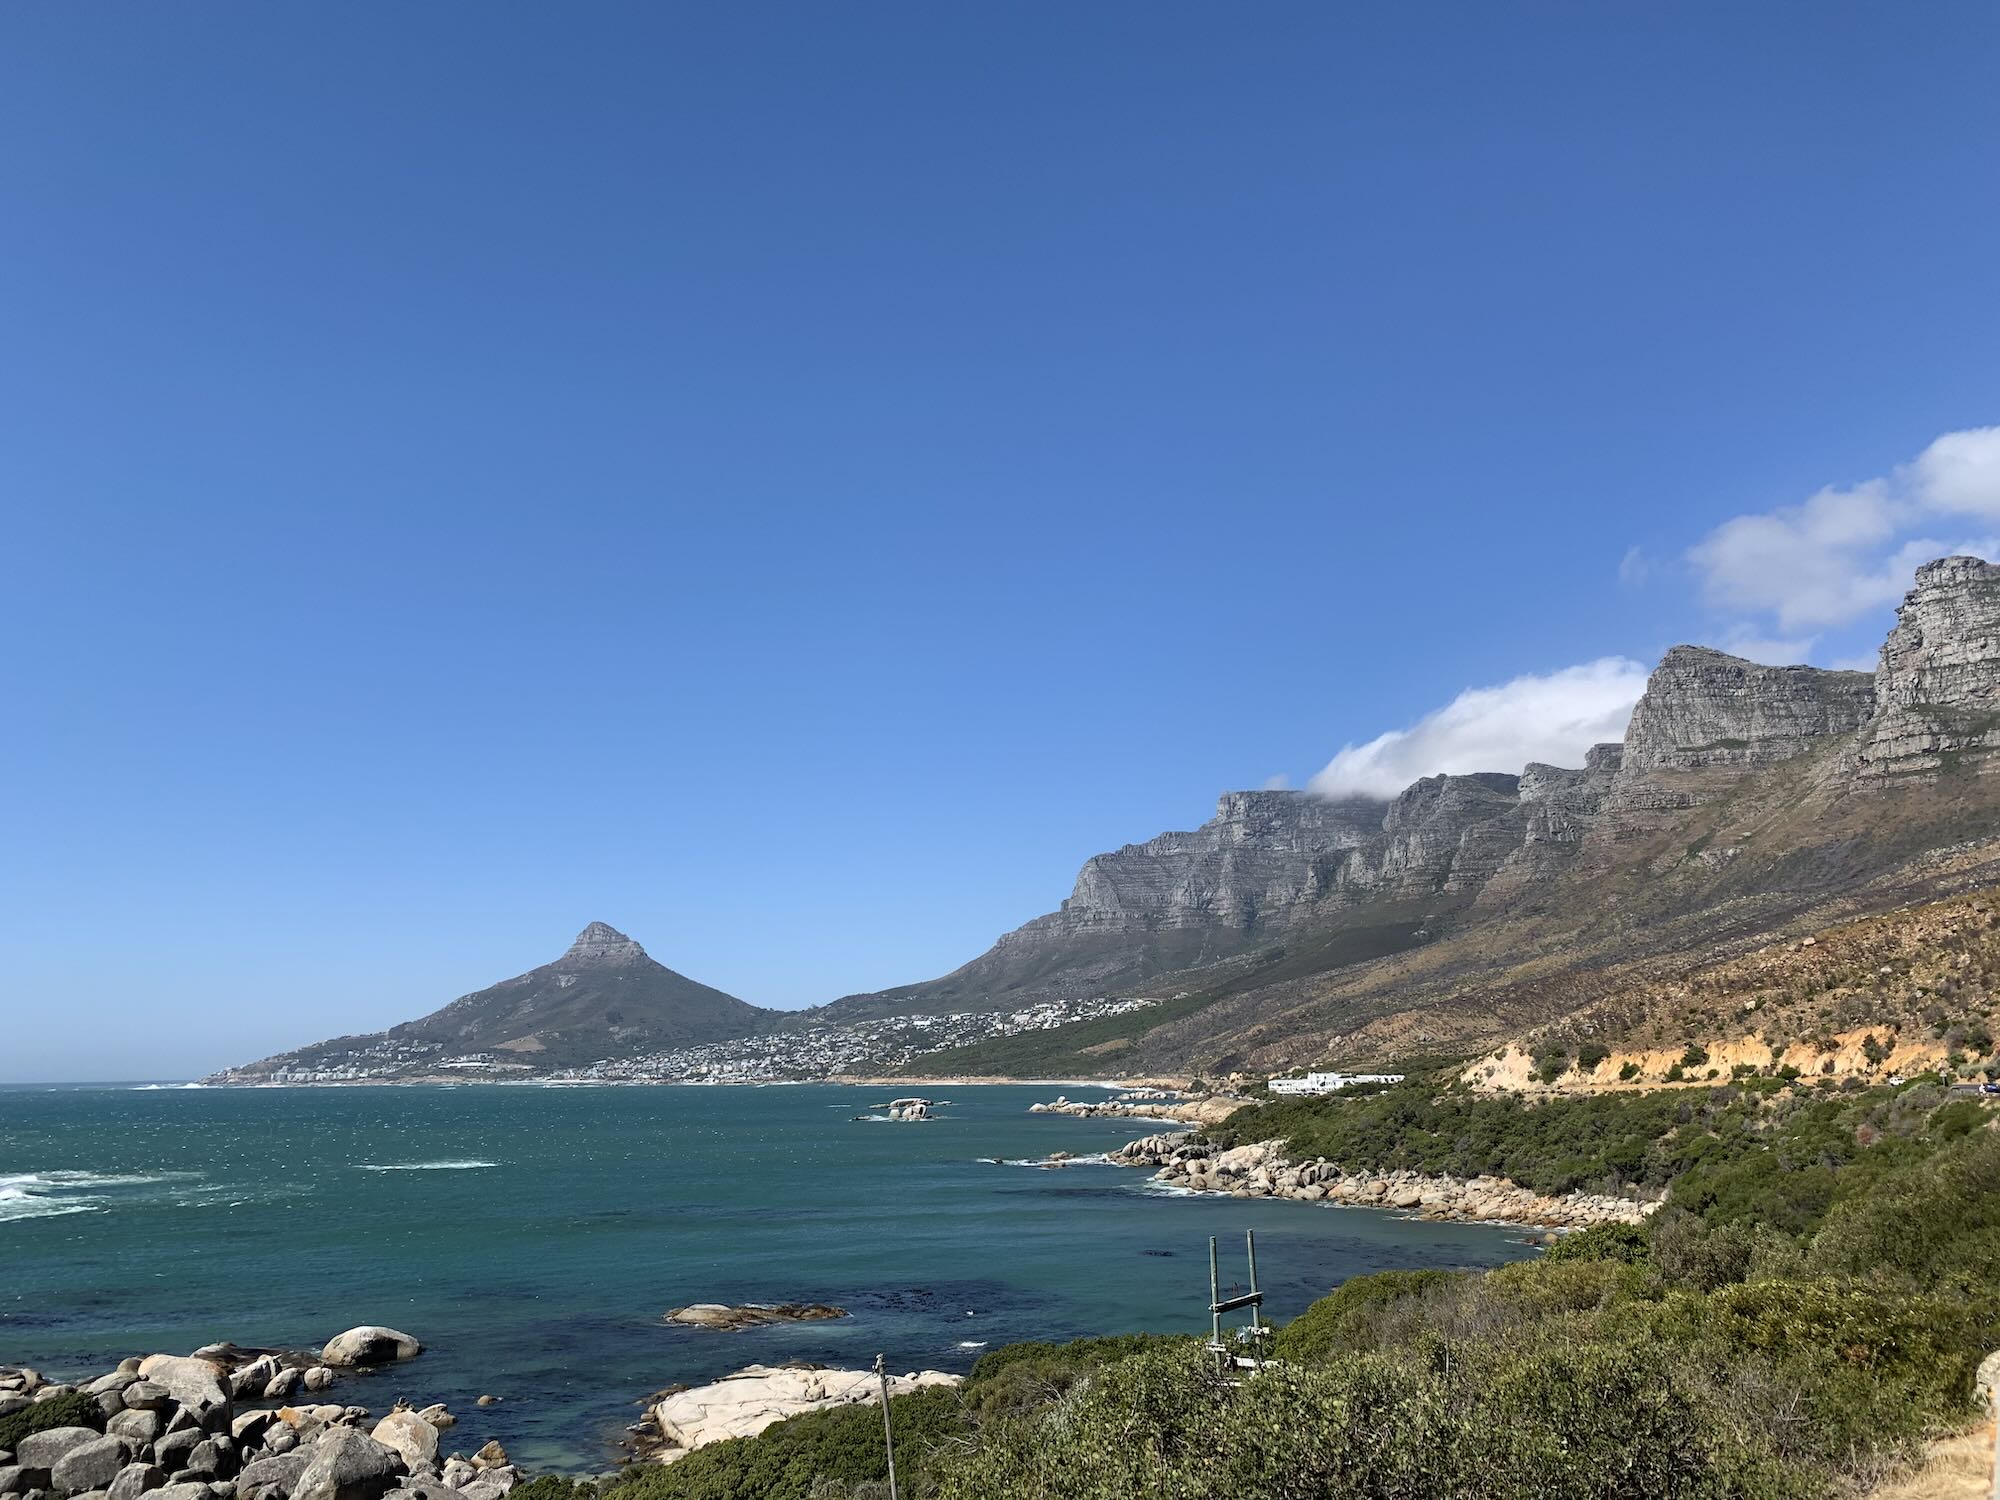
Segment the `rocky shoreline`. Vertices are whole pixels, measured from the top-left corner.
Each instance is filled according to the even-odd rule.
[[[1557,1197],[1539,1194],[1500,1177],[1463,1179],[1402,1171],[1347,1170],[1322,1158],[1293,1162],[1277,1140],[1225,1149],[1178,1134],[1159,1134],[1134,1141],[1108,1154],[1111,1162],[1153,1170],[1153,1180],[1185,1191],[1388,1209],[1426,1220],[1498,1223],[1555,1230],[1577,1230],[1604,1224],[1641,1224],[1659,1205],[1577,1191]]]
[[[184,1357],[163,1354],[129,1357],[114,1370],[88,1382],[51,1382],[29,1367],[0,1368],[0,1425],[25,1416],[33,1427],[0,1453],[0,1495],[12,1500],[246,1500],[385,1500],[395,1491],[412,1500],[503,1500],[524,1478],[496,1441],[471,1454],[440,1454],[441,1436],[456,1420],[442,1404],[415,1409],[401,1402],[377,1420],[362,1406],[299,1399],[329,1389],[344,1369],[409,1360],[422,1350],[418,1340],[394,1330],[368,1324],[339,1335],[317,1353],[213,1344]],[[34,1424],[35,1408],[49,1406],[51,1422]]]

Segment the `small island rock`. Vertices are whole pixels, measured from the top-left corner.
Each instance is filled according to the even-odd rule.
[[[320,1355],[324,1366],[347,1367],[387,1363],[415,1358],[423,1350],[420,1342],[408,1334],[381,1325],[362,1325],[343,1332],[327,1344]],[[313,1371],[308,1371],[307,1387],[312,1389],[311,1378]]]

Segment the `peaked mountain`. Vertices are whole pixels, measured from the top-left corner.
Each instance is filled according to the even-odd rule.
[[[1652,675],[1621,742],[1591,749],[1583,766],[1426,777],[1392,799],[1327,801],[1302,792],[1225,793],[1210,822],[1091,858],[1062,907],[1004,935],[986,953],[941,979],[836,1001],[814,1013],[821,1022],[1024,1004],[1047,996],[1150,995],[1163,1003],[1127,1018],[927,1059],[945,1071],[1026,1073],[1261,1068],[1477,1043],[1538,1023],[1693,955],[1708,961],[1808,920],[1836,920],[2000,879],[2000,724],[2000,566],[1956,556],[1920,568],[1874,673],[1763,666],[1703,647],[1673,647]]]
[[[365,1066],[373,1073],[390,1061],[418,1073],[443,1067],[474,1068],[481,1058],[490,1064],[536,1069],[581,1066],[611,1056],[626,1056],[749,1035],[772,1028],[782,1017],[690,979],[657,962],[633,939],[604,923],[592,921],[558,960],[457,999],[425,1017],[371,1035],[336,1038],[218,1074],[218,1082],[248,1082],[285,1077],[339,1075]]]

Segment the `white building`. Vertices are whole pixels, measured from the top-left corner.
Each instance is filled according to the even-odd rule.
[[[1396,1074],[1353,1074],[1337,1072],[1310,1072],[1301,1077],[1272,1077],[1267,1082],[1272,1093],[1280,1095],[1324,1095],[1338,1092],[1350,1086],[1360,1084],[1390,1084],[1402,1082],[1406,1075]]]

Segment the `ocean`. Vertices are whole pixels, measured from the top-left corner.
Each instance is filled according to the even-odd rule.
[[[417,1361],[340,1382],[334,1398],[381,1411],[399,1397],[448,1403],[460,1420],[447,1445],[468,1451],[494,1436],[529,1470],[604,1470],[645,1397],[669,1384],[703,1382],[750,1363],[807,1360],[856,1368],[885,1353],[891,1370],[968,1369],[985,1346],[1113,1332],[1205,1330],[1209,1236],[1220,1236],[1225,1282],[1242,1281],[1244,1231],[1255,1230],[1269,1314],[1286,1319],[1351,1275],[1392,1267],[1489,1266],[1530,1253],[1518,1231],[1402,1220],[1382,1211],[1163,1193],[1141,1171],[1089,1163],[1051,1171],[1025,1164],[1057,1151],[1098,1154],[1159,1127],[1025,1112],[1054,1087],[447,1087],[230,1090],[107,1086],[0,1088],[0,1363],[27,1363],[54,1377],[100,1372],[129,1353],[184,1352],[210,1341],[308,1348],[357,1323],[389,1323],[428,1346]],[[724,1333],[664,1324],[666,1310],[691,1302],[814,1301],[848,1308],[850,1318]],[[929,1123],[857,1119],[896,1093],[947,1100]]]

